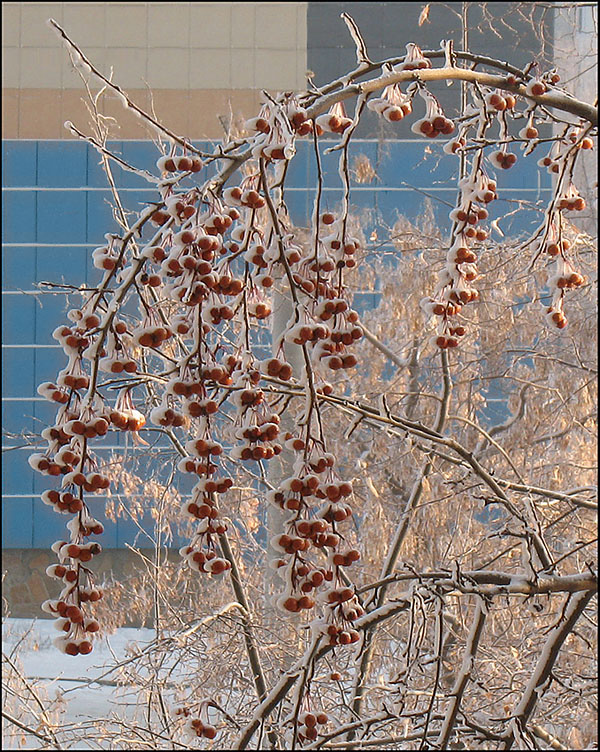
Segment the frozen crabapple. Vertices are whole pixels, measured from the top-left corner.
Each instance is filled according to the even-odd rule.
[[[92,254],[93,263],[95,267],[104,271],[111,271],[117,268],[119,261],[119,253],[108,246],[103,246],[95,249]]]
[[[381,97],[371,98],[367,103],[367,107],[383,117],[389,122],[397,122],[401,120],[412,112],[412,102],[411,97],[403,93],[399,84],[393,84],[384,88]]]
[[[293,372],[292,366],[284,360],[279,358],[271,358],[260,363],[260,367],[262,372],[267,375],[280,379],[284,381],[288,381],[292,378]]]
[[[313,123],[308,118],[307,110],[302,107],[293,99],[287,104],[287,116],[292,128],[298,137],[307,136],[313,132]]]
[[[528,82],[525,88],[528,95],[533,96],[540,96],[547,92],[547,86],[542,80],[538,79],[533,79]]]
[[[490,155],[490,160],[494,166],[504,169],[508,169],[515,164],[517,160],[517,156],[510,152],[501,149],[494,152]]]
[[[427,69],[432,67],[431,61],[423,55],[421,48],[416,43],[408,43],[406,46],[407,53],[403,61],[394,68],[394,71]]]
[[[465,147],[467,142],[464,138],[458,138],[447,141],[443,148],[444,152],[448,154],[455,154]]]
[[[197,172],[201,171],[204,165],[201,159],[197,156],[175,155],[166,155],[159,158],[156,164],[158,169],[162,172],[169,172],[186,171]]]
[[[426,116],[417,120],[412,124],[411,129],[413,133],[430,138],[434,138],[441,134],[447,136],[452,134],[455,129],[454,123],[445,116],[437,99],[425,89],[421,89],[419,93],[426,102]]]
[[[342,134],[352,123],[352,119],[346,116],[344,107],[342,102],[338,102],[332,106],[328,112],[318,116],[315,121],[317,128],[324,132],[329,132],[338,134]]]
[[[526,140],[536,140],[539,136],[539,132],[537,128],[530,122],[523,128],[518,132],[519,137]]]
[[[580,211],[584,210],[586,207],[586,203],[573,183],[569,183],[568,187],[562,193],[558,198],[558,203],[557,205],[559,210]]]

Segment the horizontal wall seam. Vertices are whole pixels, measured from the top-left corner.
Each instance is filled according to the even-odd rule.
[[[2,248],[21,248],[25,247],[30,248],[93,248],[97,245],[93,243],[45,243],[34,242],[30,243],[3,243]]]
[[[373,192],[386,191],[390,192],[435,191],[456,191],[456,187],[453,183],[451,186],[407,186],[399,187],[377,186],[351,186],[351,192]],[[103,192],[108,194],[112,193],[110,189],[84,186],[78,187],[52,187],[33,186],[29,187],[3,187],[1,191],[12,192],[90,192]],[[529,188],[517,186],[502,186],[500,190],[498,201],[502,198],[501,191],[533,192],[546,191],[552,191],[552,187],[542,188],[535,187]],[[119,188],[118,190],[124,192],[145,192],[157,194],[157,190],[152,188]],[[306,187],[286,187],[285,192],[315,191],[316,187],[308,186]],[[343,191],[343,186],[323,186],[322,191]]]
[[[34,143],[41,142],[54,142],[62,144],[67,143],[80,144],[80,140],[68,139],[44,138],[7,138],[2,141],[7,144],[13,143],[30,142]],[[420,143],[429,146],[440,146],[442,149],[441,142],[434,144],[428,143],[419,138],[395,139],[386,137],[385,144],[406,143]],[[132,144],[136,143],[143,144],[153,144],[153,140],[119,138],[108,142],[109,149],[111,143],[125,143]],[[350,143],[368,143],[379,144],[381,139],[357,138],[353,138]],[[217,144],[221,144],[220,140],[208,139],[195,139],[191,142],[193,146],[204,143]],[[335,141],[331,140],[321,141],[322,144],[330,142],[334,145]],[[303,144],[309,142],[299,142]]]
[[[103,498],[114,498],[114,497],[127,495],[128,498],[147,498],[149,494],[121,493],[114,493],[109,497],[98,495],[93,499],[96,500]],[[29,495],[25,494],[3,494],[3,498],[8,499],[12,498],[17,499],[21,498],[28,499],[38,500],[40,495],[38,494]],[[194,494],[183,494],[178,491],[178,495],[182,498],[192,498]]]
[[[70,288],[68,289],[58,290],[50,292],[43,290],[3,290],[2,295],[12,296],[15,295],[29,295],[33,296],[48,295],[62,295],[79,294],[79,290]],[[61,283],[52,283],[56,285]]]

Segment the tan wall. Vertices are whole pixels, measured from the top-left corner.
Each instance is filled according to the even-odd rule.
[[[57,562],[56,556],[48,549],[5,549],[2,554],[3,584],[3,607],[4,615],[17,618],[51,618],[39,608],[45,600],[58,597],[61,589],[61,583],[47,576],[45,571],[48,566]],[[150,589],[147,584],[147,568],[141,556],[127,549],[104,549],[98,559],[97,564],[94,568],[95,581],[104,588],[108,599],[114,602],[115,596],[111,589],[115,583],[124,588],[126,595],[124,600],[135,598],[137,590],[141,599],[143,589],[148,594]],[[205,583],[202,578],[189,578],[185,586],[187,593],[201,593]],[[181,567],[181,558],[176,550],[168,550],[168,558],[171,567],[177,568]],[[123,613],[123,622],[129,626],[140,626],[139,611],[138,616],[127,619]],[[154,554],[153,550],[140,549],[140,553],[152,562]]]
[[[281,90],[306,88],[306,3],[4,3],[2,7],[3,33],[3,138],[68,138],[61,124],[68,118],[85,127],[88,118],[80,101],[85,89],[65,47],[45,22],[50,16],[57,21],[104,75],[109,75],[112,66],[114,79],[139,105],[148,104],[148,88],[153,91],[156,110],[168,126],[191,138],[222,136],[222,127],[215,115],[228,116],[231,111],[247,118],[255,113],[259,89]],[[108,96],[105,104],[106,114],[118,115],[121,126],[115,138],[148,138],[148,133]]]
[[[571,7],[556,6],[554,10],[554,62],[564,84],[573,96],[587,102],[597,101],[598,91],[597,68],[597,30],[594,7],[576,7],[573,3]],[[577,216],[576,222],[578,227],[592,235],[597,235],[598,202],[597,197],[597,166],[592,159],[579,159],[574,174],[574,182],[586,200],[586,209]],[[556,133],[561,133],[563,126],[557,124]]]
[[[259,91],[249,89],[235,90],[200,90],[191,92],[187,90],[160,89],[151,92],[154,109],[160,121],[179,135],[192,139],[219,138],[225,134],[218,116],[223,116],[228,120],[232,113],[235,119],[241,120],[254,116],[259,106]],[[3,89],[3,110],[2,137],[14,139],[55,139],[72,138],[63,125],[66,120],[70,120],[82,131],[90,133],[89,116],[82,92],[74,90],[22,89]],[[102,114],[114,117],[118,122],[111,126],[111,139],[142,139],[155,138],[156,133],[142,124],[140,120],[124,109],[114,96],[108,94],[102,98],[99,109]],[[127,90],[132,100],[140,107],[150,109],[150,96],[147,90]]]

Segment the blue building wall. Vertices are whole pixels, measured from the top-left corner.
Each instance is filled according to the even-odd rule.
[[[100,276],[91,263],[91,251],[103,242],[105,233],[117,230],[109,207],[110,196],[96,151],[81,142],[9,140],[3,142],[2,338],[3,342],[2,395],[3,451],[2,502],[2,548],[43,548],[64,535],[67,517],[55,513],[38,499],[40,492],[49,486],[47,479],[32,472],[26,460],[32,450],[18,434],[33,435],[54,419],[55,407],[36,394],[39,382],[53,380],[66,361],[62,350],[50,336],[54,328],[64,322],[68,306],[64,290],[50,295],[35,285],[43,280],[68,285],[93,284]],[[426,199],[422,191],[430,196],[437,221],[443,229],[449,229],[448,204],[455,203],[457,159],[442,153],[442,144],[411,139],[390,141],[358,140],[351,145],[351,157],[365,153],[379,177],[369,184],[352,183],[351,210],[371,209],[373,227],[365,228],[367,236],[380,223],[392,226],[399,214],[413,219],[421,213]],[[492,205],[492,218],[516,208],[518,201],[535,208],[549,195],[549,177],[538,169],[535,158],[521,159],[514,168],[498,176],[499,200]],[[299,142],[298,153],[290,167],[286,197],[294,223],[308,226],[317,171],[311,142]],[[133,543],[140,534],[136,525],[122,517],[115,523],[104,520],[102,497],[92,503],[92,513],[106,524],[102,543],[107,549]],[[142,179],[130,173],[117,172],[116,177],[126,207],[134,211],[157,196]],[[131,164],[154,171],[157,154],[152,142],[126,141],[110,143],[110,148]],[[335,154],[322,156],[325,173],[323,207],[333,209],[342,197]],[[503,229],[507,234],[524,232],[539,220],[539,210],[523,208]],[[123,437],[110,434],[97,452],[101,455],[123,447]],[[166,472],[164,463],[157,462],[157,449],[150,448],[143,459],[145,466]],[[373,304],[376,296],[365,296],[362,306]],[[209,148],[209,143],[198,143],[200,148]]]

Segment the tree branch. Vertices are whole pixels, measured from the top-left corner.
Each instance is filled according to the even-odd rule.
[[[512,749],[518,729],[525,729],[526,725],[543,693],[544,688],[551,675],[552,670],[565,640],[572,631],[577,621],[582,614],[595,593],[594,591],[585,591],[571,596],[564,611],[560,616],[545,644],[537,664],[520,701],[512,713],[513,719],[503,749],[508,750]]]
[[[365,82],[351,85],[339,91],[326,95],[311,105],[307,112],[309,118],[314,119],[337,103],[354,96],[372,93],[392,84],[417,81],[421,82],[458,80],[503,90],[522,97],[538,105],[557,109],[588,121],[595,127],[597,123],[597,107],[576,99],[562,92],[551,91],[539,96],[528,94],[524,85],[509,83],[506,76],[485,73],[456,67],[442,68],[421,69],[417,71],[401,71],[383,75]]]

